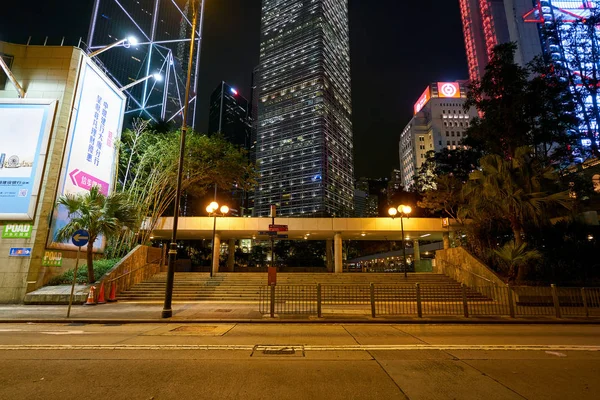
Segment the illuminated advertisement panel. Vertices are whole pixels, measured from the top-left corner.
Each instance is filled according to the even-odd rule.
[[[437,82],[438,90],[438,96],[441,98],[461,98],[460,86],[457,82]]]
[[[93,63],[89,58],[85,57],[82,62],[78,80],[77,92],[72,112],[67,146],[66,148],[61,179],[57,195],[84,193],[94,186],[98,186],[104,195],[108,195],[113,189],[117,158],[116,143],[120,137],[126,100],[124,95]],[[49,247],[55,248],[72,249],[75,247],[69,242],[56,243],[53,239],[58,231],[68,223],[68,215],[65,207],[57,207],[54,212],[49,239]],[[94,244],[95,251],[102,251],[104,247],[104,238],[98,238]]]
[[[428,86],[424,93],[421,96],[414,106],[414,113],[417,114],[428,102],[431,98],[431,95],[429,86]]]
[[[0,101],[0,220],[33,220],[48,147],[48,143],[56,110],[57,102],[53,100],[5,99]]]

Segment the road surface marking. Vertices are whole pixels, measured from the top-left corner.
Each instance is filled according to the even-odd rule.
[[[463,350],[486,351],[595,351],[600,351],[600,346],[580,345],[303,345],[304,351],[400,351],[429,350],[448,351]],[[42,345],[35,344],[31,345],[0,345],[0,351],[5,350],[251,350],[261,346],[274,346],[261,344],[253,345],[124,345],[120,344],[110,345],[89,345],[85,344],[73,345]],[[276,345],[283,348],[287,345]]]

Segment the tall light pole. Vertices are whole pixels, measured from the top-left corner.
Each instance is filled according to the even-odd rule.
[[[183,111],[183,119],[181,132],[179,162],[178,169],[174,208],[174,212],[172,236],[168,254],[168,267],[164,306],[162,312],[162,318],[170,318],[172,315],[172,298],[174,275],[175,261],[177,253],[177,232],[180,203],[183,170],[188,111],[191,80],[191,73],[193,65],[193,58],[196,35],[197,15],[198,13],[197,0],[191,1],[192,9],[192,30],[190,44],[190,53],[188,62],[187,77]]]
[[[398,214],[400,215],[401,225],[402,245],[404,261],[404,275],[407,279],[407,267],[408,269],[406,254],[405,240],[403,224],[403,219],[404,217],[408,218],[412,210],[411,206],[401,205],[396,208],[390,208],[387,213],[394,219]]]
[[[206,211],[208,212],[209,216],[213,216],[214,220],[213,225],[212,239],[211,248],[211,258],[210,273],[210,277],[214,276],[213,275],[213,270],[212,265],[214,264],[215,248],[216,224],[217,216],[220,214],[216,211],[219,210],[221,216],[225,216],[229,211],[229,206],[224,205],[219,208],[219,204],[214,201],[207,206]]]

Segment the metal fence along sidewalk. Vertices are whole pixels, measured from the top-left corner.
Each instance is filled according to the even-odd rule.
[[[414,317],[437,316],[508,316],[512,317],[535,316],[550,316],[560,318],[565,316],[600,317],[600,288],[560,288],[553,285],[549,287],[502,286],[482,286],[470,288],[464,285],[430,285],[374,284],[368,285],[361,284],[353,285],[318,284],[314,285],[277,285],[260,287],[259,311],[263,314],[304,314],[322,317],[323,313],[344,306],[358,312],[368,312],[372,317],[383,316],[410,316]]]

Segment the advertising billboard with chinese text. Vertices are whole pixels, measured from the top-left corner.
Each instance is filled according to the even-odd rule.
[[[428,86],[424,93],[421,96],[414,106],[414,113],[416,114],[428,103],[431,98],[431,94],[429,86]]]
[[[437,87],[438,85],[438,96],[441,98],[460,98],[461,96],[460,87],[459,83],[455,82],[438,82]]]
[[[57,104],[56,100],[6,99],[0,101],[0,220],[33,220],[41,181]]]
[[[108,77],[99,70],[89,58],[83,57],[78,79],[77,92],[72,112],[67,145],[64,158],[62,174],[57,195],[86,193],[92,186],[98,186],[104,195],[108,195],[113,190],[114,178],[116,171],[117,155],[116,144],[120,136],[126,102],[126,98],[120,90],[112,83]],[[70,249],[74,246],[70,243],[55,243],[53,239],[61,228],[66,225],[69,219],[66,210],[62,207],[57,207],[54,213],[49,240],[49,247]],[[95,250],[100,251],[104,248],[103,238],[99,238],[94,244]]]

